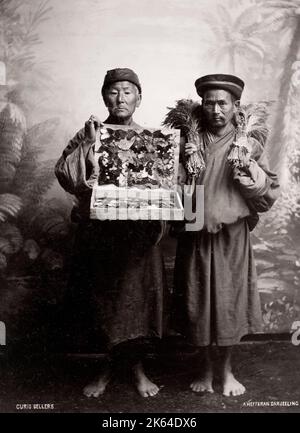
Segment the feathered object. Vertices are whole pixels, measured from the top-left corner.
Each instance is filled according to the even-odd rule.
[[[269,114],[267,110],[267,104],[263,103],[257,103],[239,107],[239,108],[235,116],[236,130],[236,134],[235,139],[230,148],[229,153],[227,158],[229,163],[233,166],[239,168],[248,168],[251,150],[249,149],[248,138],[250,137],[254,138],[264,146],[268,135],[267,119]]]
[[[205,168],[205,164],[203,156],[204,150],[199,138],[200,124],[201,123],[200,116],[200,110],[201,106],[200,104],[189,99],[181,99],[176,102],[176,106],[174,108],[168,107],[169,112],[167,114],[163,123],[164,125],[181,130],[183,135],[186,136],[187,140],[197,145],[199,150],[186,159],[185,166],[188,173],[192,178],[198,177]]]
[[[241,168],[249,166],[249,162],[251,149],[249,149],[248,138],[251,137],[257,140],[264,146],[269,132],[267,124],[269,113],[267,102],[258,102],[239,107],[234,120],[236,128],[236,135],[235,140],[230,148],[228,156],[228,160],[233,166]],[[201,105],[191,100],[184,99],[177,101],[175,108],[170,108],[163,124],[172,127],[180,129],[187,138],[187,140],[192,142],[198,145],[199,151],[187,159],[185,166],[189,175],[194,178],[198,176],[205,169],[204,154],[203,146],[199,138],[199,133],[204,127],[204,123],[201,114]]]

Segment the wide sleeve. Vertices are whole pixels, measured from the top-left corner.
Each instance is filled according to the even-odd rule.
[[[233,178],[240,192],[247,202],[248,205],[251,210],[257,212],[265,212],[269,210],[280,194],[279,182],[276,174],[269,169],[266,153],[262,145],[256,140],[252,138],[252,149],[249,168],[245,169],[241,169],[233,168]]]
[[[90,143],[86,142],[84,134],[84,128],[76,134],[74,138],[70,140],[56,164],[55,169],[55,174],[61,186],[68,192],[75,195],[80,195],[91,190],[97,176],[94,158],[94,150]],[[88,152],[85,154],[83,145],[89,146]]]

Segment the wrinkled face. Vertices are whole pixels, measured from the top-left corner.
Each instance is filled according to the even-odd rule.
[[[122,119],[127,119],[131,117],[137,107],[139,107],[141,100],[141,96],[136,86],[130,82],[126,81],[120,81],[113,84],[105,90],[104,95],[104,101],[107,108],[111,116]]]
[[[235,112],[238,105],[238,101],[234,102],[232,95],[228,91],[221,89],[212,89],[206,91],[204,95],[202,103],[203,107],[203,111],[208,122],[209,126],[215,129],[222,128],[232,121]]]

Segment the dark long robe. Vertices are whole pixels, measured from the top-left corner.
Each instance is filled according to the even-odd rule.
[[[270,208],[279,194],[279,185],[275,174],[269,171],[265,154],[261,145],[254,139],[250,142],[252,149],[249,170],[232,169],[227,162],[229,148],[234,139],[235,131],[233,130],[223,137],[216,138],[204,132],[201,137],[205,148],[206,168],[198,183],[204,185],[204,228],[197,232],[186,232],[179,235],[176,258],[174,282],[174,294],[175,302],[173,320],[173,327],[185,336],[190,343],[200,346],[206,346],[214,342],[221,346],[230,346],[239,342],[242,336],[261,331],[261,314],[255,265],[251,243],[249,225],[250,218]]]
[[[139,338],[161,337],[164,329],[164,311],[166,295],[166,282],[164,264],[159,242],[165,225],[158,221],[97,221],[89,219],[89,209],[91,192],[96,176],[95,164],[92,146],[85,158],[83,150],[84,130],[80,130],[69,143],[56,165],[55,173],[62,187],[77,198],[77,203],[72,212],[73,219],[78,223],[68,301],[68,308],[78,328],[90,330],[86,335],[93,335],[109,349],[114,345]]]

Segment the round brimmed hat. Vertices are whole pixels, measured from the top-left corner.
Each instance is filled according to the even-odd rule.
[[[132,70],[128,68],[118,68],[111,70],[107,71],[106,75],[105,76],[102,88],[102,95],[104,94],[104,90],[110,86],[112,84],[119,81],[128,81],[136,85],[140,93],[142,92],[141,87],[141,85],[138,77],[136,73]]]
[[[198,95],[202,97],[207,90],[214,89],[221,89],[226,90],[233,94],[236,98],[240,99],[245,85],[243,81],[239,78],[237,76],[225,74],[213,74],[211,75],[207,75],[199,78],[195,81],[195,85]]]

